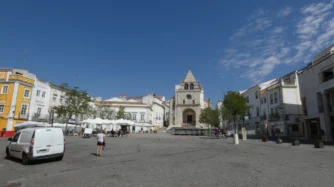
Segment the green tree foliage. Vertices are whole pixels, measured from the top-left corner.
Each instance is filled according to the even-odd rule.
[[[247,98],[243,97],[239,92],[229,91],[224,97],[222,111],[223,116],[225,116],[225,119],[233,120],[233,121],[235,125],[235,133],[238,133],[238,126],[237,122],[238,116],[244,116],[248,110],[251,106],[247,105],[248,101],[247,102]]]
[[[99,106],[98,109],[99,117],[102,119],[112,119],[115,112],[116,111],[112,109],[111,106],[107,105],[101,105],[103,106]]]
[[[66,120],[66,130],[67,128],[67,123],[74,115],[77,119],[80,115],[84,115],[88,113],[90,108],[89,103],[91,100],[86,91],[80,90],[79,87],[75,86],[76,87],[71,87],[66,83],[65,83],[60,86],[60,88],[66,92],[66,94],[64,100],[64,104],[56,107],[54,107],[55,112],[59,118],[62,118]]]
[[[124,106],[120,106],[116,116],[117,119],[124,119],[125,117],[125,107]]]
[[[209,125],[213,127],[219,127],[220,120],[219,119],[219,110],[217,109],[213,109],[210,107],[206,107],[208,108],[203,109],[200,115],[199,122],[202,123]]]

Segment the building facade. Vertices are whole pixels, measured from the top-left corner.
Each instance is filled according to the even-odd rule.
[[[324,141],[334,141],[334,45],[332,45],[314,57],[313,62],[310,63],[304,68],[298,72],[298,76],[300,85],[301,100],[302,102],[305,126],[306,135],[308,138],[315,139],[319,138],[324,133]]]
[[[202,128],[206,125],[199,123],[199,119],[202,109],[211,105],[204,100],[204,90],[202,86],[195,78],[191,71],[189,70],[184,80],[180,82],[180,84],[175,86],[175,96],[171,98],[170,102],[169,119],[169,129],[174,127],[195,128]]]
[[[29,119],[29,113],[31,97],[35,82],[35,75],[28,72],[28,71],[17,69],[0,69],[0,86],[1,90],[0,95],[0,129],[5,133],[0,135],[5,136],[14,136],[14,128],[15,124],[24,122]]]
[[[49,116],[49,110],[50,94],[51,90],[50,86],[48,82],[44,82],[36,78],[34,88],[32,92],[30,108],[29,120],[35,121],[48,122]]]
[[[102,105],[106,105],[110,107],[114,112],[112,119],[116,119],[116,115],[120,107],[124,107],[125,114],[125,118],[133,121],[135,124],[129,132],[136,132],[141,131],[143,126],[152,126],[154,130],[156,130],[163,127],[165,118],[164,119],[165,113],[165,106],[163,102],[165,101],[165,97],[161,96],[157,96],[154,94],[150,94],[143,96],[127,97],[124,93],[119,97],[115,97],[102,101]]]

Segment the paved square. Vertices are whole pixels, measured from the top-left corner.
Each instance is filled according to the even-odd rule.
[[[298,147],[294,147],[289,144],[278,145],[273,142],[264,143],[259,140],[240,141],[240,145],[234,146],[231,139],[208,139],[201,137],[172,136],[165,134],[141,134],[122,138],[107,138],[107,148],[101,158],[94,156],[96,145],[96,138],[84,139],[77,137],[67,137],[67,149],[63,162],[44,162],[33,165],[24,166],[16,162],[4,159],[7,139],[0,139],[1,150],[0,167],[0,186],[5,186],[11,183],[19,183],[23,186],[42,187],[48,186],[71,187],[79,186],[84,187],[102,186],[141,187],[158,186],[171,187],[180,186],[184,187],[211,186],[320,186],[334,186],[334,147],[328,146],[323,149],[316,149],[311,145],[302,145]]]

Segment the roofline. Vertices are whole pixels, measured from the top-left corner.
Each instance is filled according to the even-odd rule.
[[[297,72],[298,74],[298,75],[303,73],[307,70],[308,70],[321,63],[329,58],[332,58],[330,57],[334,56],[334,53],[328,52],[330,53],[328,53],[315,61],[312,61],[307,65],[303,68],[301,69]]]

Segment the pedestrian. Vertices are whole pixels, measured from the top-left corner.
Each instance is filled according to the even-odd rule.
[[[102,151],[103,149],[104,144],[105,146],[105,136],[103,132],[104,131],[100,131],[97,135],[98,142],[97,143],[97,156],[101,156]]]
[[[220,129],[216,128],[215,133],[217,139],[219,139],[219,130]]]

